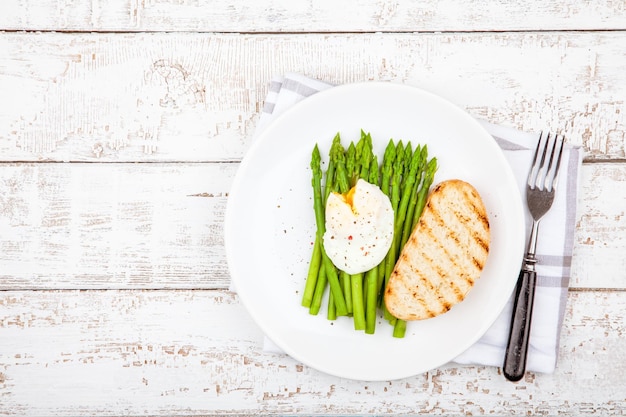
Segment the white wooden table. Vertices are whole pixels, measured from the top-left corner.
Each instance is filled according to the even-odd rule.
[[[55,415],[364,414],[524,415],[529,414],[607,415],[626,413],[626,4],[621,0],[498,1],[468,0],[224,1],[123,0],[97,1],[3,0],[0,10],[0,186],[0,415]],[[585,147],[571,284],[557,371],[549,375],[530,373],[517,384],[506,381],[498,368],[448,365],[405,380],[369,383],[338,379],[313,370],[285,356],[262,351],[262,334],[229,287],[222,226],[229,189],[238,164],[249,145],[271,76],[294,71],[336,83],[370,80],[389,80],[424,87],[453,101],[478,118],[525,130],[562,129],[570,142]]]

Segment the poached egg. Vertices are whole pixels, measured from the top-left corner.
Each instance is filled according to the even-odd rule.
[[[377,266],[385,257],[392,243],[394,231],[394,214],[390,200],[379,187],[359,178],[354,187],[345,195],[333,192],[328,197],[325,209],[325,223],[326,229],[323,239],[324,248],[328,256],[336,267],[350,274],[355,274],[365,272]]]

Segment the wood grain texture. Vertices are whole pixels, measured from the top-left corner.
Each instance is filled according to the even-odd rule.
[[[21,289],[89,289],[228,288],[230,280],[223,245],[223,223],[229,190],[237,169],[238,163],[116,164],[21,163],[0,165],[0,290]],[[572,288],[626,288],[624,277],[626,269],[626,222],[623,217],[626,206],[626,165],[614,163],[591,163],[583,165],[571,281]]]
[[[196,288],[227,287],[228,276],[223,247],[222,225],[229,186],[236,167],[230,164],[4,164],[0,165],[0,289],[32,288]]]
[[[595,164],[583,165],[578,211],[578,219],[576,225],[576,239],[573,256],[572,267],[573,278],[572,285],[577,286],[583,283],[586,286],[598,288],[626,288],[626,263],[624,255],[626,248],[624,244],[626,237],[626,164],[618,164]]]
[[[18,292],[0,292],[0,330],[4,336],[0,353],[0,414],[65,416],[78,414],[119,415],[290,414],[385,414],[504,415],[553,414],[555,410],[568,415],[618,415],[626,412],[626,382],[621,371],[626,360],[626,349],[623,340],[626,329],[626,300],[621,293],[593,292],[570,292],[564,328],[561,337],[560,363],[553,375],[528,374],[520,383],[510,383],[494,368],[447,365],[418,376],[397,381],[375,382],[351,381],[332,377],[309,368],[286,356],[262,351],[262,335],[234,294],[220,291],[70,291]]]
[[[111,0],[105,1],[3,0],[3,12],[0,16],[0,30],[126,31],[285,32],[315,32],[446,31],[585,30],[625,29],[626,9],[622,1],[600,0],[560,0],[552,3],[539,0],[490,1],[472,0],[415,0],[401,1],[379,0],[310,1],[304,0],[263,0],[247,2],[236,2],[225,0],[197,0],[191,1],[169,0]]]
[[[623,111],[626,94],[626,32],[585,32],[511,33],[274,35],[161,33],[157,34],[70,34],[0,33],[0,90],[12,100],[0,100],[0,161],[95,161],[102,162],[238,161],[248,148],[271,77],[289,72],[299,72],[334,83],[383,80],[419,86],[443,96],[479,118],[525,130],[562,130],[570,142],[584,145],[590,159],[622,159],[626,157],[626,124]]]

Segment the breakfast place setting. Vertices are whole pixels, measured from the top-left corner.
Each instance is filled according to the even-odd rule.
[[[0,235],[2,275],[0,306],[0,413],[7,415],[91,416],[318,415],[622,415],[626,410],[624,243],[624,130],[625,65],[624,8],[613,3],[564,2],[549,11],[540,3],[504,6],[474,1],[426,2],[350,1],[350,7],[299,2],[130,3],[116,0],[106,5],[55,2],[9,2],[0,23],[0,90],[5,98],[0,108]]]
[[[526,362],[536,280],[536,257],[571,258],[571,246],[561,253],[574,225],[563,222],[549,231],[555,247],[537,256],[537,237],[524,258],[525,208],[521,196],[528,185],[555,198],[561,165],[576,179],[582,155],[577,148],[565,148],[561,137],[495,129],[500,136],[490,133],[489,128],[443,100],[417,88],[387,83],[372,83],[326,86],[314,93],[319,81],[293,74],[274,81],[270,89],[276,90],[275,103],[266,103],[269,133],[261,133],[241,164],[230,193],[225,225],[226,249],[236,291],[273,344],[305,362],[341,377],[368,380],[398,379],[455,360],[480,363],[486,349],[492,361],[510,351],[511,379],[522,379]],[[552,371],[556,364],[556,349],[562,297],[549,283],[562,282],[568,277],[558,274],[545,278],[547,288],[538,290],[552,329],[546,325],[539,339],[547,345],[537,347],[539,369]],[[559,218],[576,207],[577,187],[573,180],[557,199],[561,205]],[[303,178],[295,182],[308,185],[307,176],[317,183],[298,192],[292,188],[299,167]],[[320,139],[326,137],[327,158],[325,176],[321,168]],[[503,311],[507,301],[517,305],[511,306],[483,341],[479,340]],[[262,253],[263,241],[274,234],[275,252]],[[258,280],[256,270],[273,270],[272,278]],[[518,333],[497,335],[509,322]],[[418,138],[414,150],[409,140],[403,148],[401,136]],[[258,193],[257,181],[277,187]],[[256,242],[247,230],[264,227]],[[302,306],[281,300],[297,297],[301,292]],[[347,185],[341,191],[339,172],[345,173]],[[376,361],[377,352],[390,352],[384,361]],[[358,350],[337,349],[337,345],[360,346]],[[509,299],[519,280],[518,299]],[[518,179],[511,166],[514,162],[523,176]],[[331,323],[313,316],[331,315]],[[350,330],[371,334],[364,346],[363,335]],[[358,128],[366,123],[372,128],[366,133]],[[258,253],[258,264],[250,260],[251,253]],[[287,99],[293,104],[280,115]],[[313,152],[309,168],[306,149]],[[335,126],[340,133],[333,134],[327,126]],[[340,139],[351,133],[352,143]],[[318,272],[331,267],[333,274]],[[338,145],[341,156],[332,156]],[[299,97],[299,91],[314,94]],[[318,343],[321,337],[330,343]]]

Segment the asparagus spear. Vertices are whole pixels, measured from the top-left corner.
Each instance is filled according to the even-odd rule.
[[[396,155],[396,147],[392,139],[390,139],[384,153],[382,166],[381,167],[381,174],[380,187],[383,193],[388,196],[390,195],[390,183],[393,170],[393,165]],[[385,277],[385,260],[379,265],[378,280],[378,287],[381,287]]]
[[[378,165],[377,158],[373,153],[373,149],[371,136],[363,131],[361,131],[361,137],[355,148],[356,149],[355,156],[357,159],[354,169],[353,175],[369,182],[377,184],[378,176]],[[366,330],[366,316],[364,286],[364,274],[360,274],[354,274],[350,276],[351,284],[351,294],[353,306],[352,311],[355,330]],[[369,272],[365,276],[371,275]],[[376,312],[374,306],[374,316]]]
[[[401,139],[396,146],[396,157],[393,163],[393,169],[391,181],[391,202],[395,213],[398,206],[400,194],[400,188],[404,167],[404,145]]]
[[[405,219],[407,219],[407,213],[409,202],[413,197],[414,195],[413,191],[421,160],[421,152],[415,152],[411,154],[405,152],[405,160],[406,162],[408,157],[408,164],[405,162],[405,171],[409,170],[403,177],[401,193],[401,198],[396,213],[394,232],[394,238],[396,251],[393,256],[397,259],[398,253],[402,246],[402,236],[404,227]],[[412,222],[413,218],[409,218],[409,222]],[[410,149],[410,144],[406,149]]]
[[[400,190],[403,172],[404,170],[404,155],[405,157],[404,147],[401,139],[396,145],[396,156],[392,165],[391,186],[390,197],[391,203],[394,213],[394,226],[398,213],[398,208],[400,197]],[[398,251],[396,240],[395,237],[392,241],[391,246],[384,261],[385,267],[383,282],[384,288],[386,288],[388,281],[397,260],[396,255]],[[383,304],[383,315],[391,324],[395,323],[396,318],[391,315]]]
[[[355,185],[356,179],[354,176],[356,164],[356,148],[353,142],[351,142],[346,152],[346,170],[349,177],[349,188]]]
[[[404,148],[401,139],[396,146],[396,157],[392,165],[393,169],[391,180],[391,204],[396,218],[397,218],[399,199],[400,201],[400,185],[403,173],[404,159]],[[393,238],[391,247],[385,259],[385,285],[388,280],[396,261],[397,247]]]
[[[427,162],[427,146],[422,147],[418,146],[414,152],[419,153],[419,166],[411,192],[411,197],[407,208],[406,219],[404,223],[400,247],[402,248],[408,239],[413,229],[413,220],[418,198],[418,193]]]
[[[372,154],[370,161],[369,171],[368,178],[366,179],[369,183],[373,184],[378,185],[379,181],[379,169],[378,158],[377,156]]]
[[[401,192],[400,196],[402,197],[402,193],[404,192],[405,184],[409,177],[407,174],[410,168],[412,160],[413,154],[412,145],[410,141],[406,143],[404,148],[403,167],[403,174],[400,187]]]
[[[325,230],[324,208],[322,196],[321,183],[322,172],[321,169],[321,158],[318,146],[315,145],[312,155],[311,164],[311,168],[313,172],[312,184],[314,192],[314,206],[317,228],[317,237],[320,241],[322,263],[325,271],[336,306],[337,315],[347,315],[347,308],[336,270],[330,259],[325,252],[323,244],[323,237]]]
[[[350,275],[351,289],[352,294],[353,310],[353,316],[354,326],[355,330],[365,330],[366,325],[365,320],[365,315],[363,297],[363,273],[356,274]]]
[[[337,191],[339,185],[337,184],[335,172],[336,172],[337,168],[341,163],[341,159],[343,158],[344,150],[341,144],[340,134],[338,132],[334,138],[329,153],[329,164],[326,176],[326,182],[324,190],[324,206],[325,208],[330,193]],[[327,312],[327,318],[334,321],[337,317],[336,307],[333,293],[330,292],[328,301]],[[352,309],[348,307],[346,299],[346,304],[347,314],[349,314]],[[343,287],[341,277],[339,277],[341,286]]]
[[[361,131],[361,135],[359,140],[356,142],[355,147],[355,164],[353,174],[359,175],[361,168],[362,164],[362,160],[361,160],[363,152],[364,142],[364,136],[363,131]]]
[[[320,274],[321,254],[321,240],[316,232],[315,241],[306,281],[301,304],[306,307],[310,307],[312,302],[317,280]],[[337,186],[334,183],[335,172],[339,156],[343,157],[343,147],[341,146],[339,132],[333,140],[329,154],[329,164],[327,169],[324,193],[324,207],[330,192]]]
[[[350,188],[350,175],[347,169],[346,164],[346,154],[342,146],[341,148],[337,148],[335,153],[333,154],[336,161],[335,178],[335,183],[336,189],[339,193],[344,194],[348,192]]]
[[[324,207],[330,193],[336,189],[335,178],[335,174],[336,168],[338,161],[338,155],[343,153],[343,148],[340,141],[340,137],[339,133],[334,137],[329,153],[329,163],[326,174],[326,180],[324,190]]]
[[[437,162],[436,158],[432,158],[426,166],[421,187],[417,194],[417,199],[415,211],[412,219],[407,219],[407,223],[411,223],[412,225],[411,229],[415,227],[422,213],[430,187],[433,181],[435,172],[437,167]],[[394,325],[393,336],[399,338],[404,337],[406,330],[406,323],[404,320],[396,319]]]
[[[365,281],[366,285],[365,294],[365,332],[372,335],[375,331],[379,292],[381,287],[379,283],[378,274],[379,267],[377,266],[369,270],[365,275]],[[379,176],[379,167],[377,158],[374,154],[370,162],[368,182],[372,184],[378,184]],[[371,136],[370,138],[370,150],[371,148]]]
[[[405,336],[407,323],[405,320],[397,319],[395,322],[393,332],[393,337],[399,338],[403,338]]]
[[[352,296],[351,281],[350,274],[344,271],[340,271],[339,276],[341,287],[342,287],[346,304],[347,313],[348,317],[353,315],[353,301]]]
[[[321,307],[323,294],[324,294],[327,283],[327,278],[325,264],[322,263],[319,270],[319,273],[315,282],[315,288],[312,301],[309,308],[309,314],[313,315],[317,315]]]
[[[380,288],[378,285],[378,268],[375,267],[365,273],[366,290],[365,293],[366,294],[365,311],[365,332],[372,335],[375,331],[378,302],[378,296]]]
[[[330,292],[329,295],[327,310],[327,319],[330,320],[336,320],[337,316],[336,310],[336,306],[334,302],[334,297],[332,292]]]
[[[383,158],[383,163],[381,167],[381,178],[380,187],[383,193],[388,196],[390,195],[390,181],[393,170],[393,163],[395,159],[396,155],[396,147],[394,144],[392,139],[390,139],[385,151]]]
[[[412,221],[412,227],[414,228],[418,221],[421,215],[426,202],[429,190],[433,182],[435,173],[437,169],[437,158],[433,158],[428,161],[424,174],[423,180],[419,191],[417,200],[416,207]]]
[[[343,147],[337,147],[333,155],[336,162],[335,177],[335,190],[343,194],[347,193],[350,188],[350,182],[348,173],[346,167],[346,156]],[[344,271],[340,271],[340,282],[342,286],[348,314],[350,316],[353,312],[353,306],[351,286],[350,275]]]
[[[359,155],[357,144],[357,158],[360,156],[359,160],[360,162],[358,169],[358,173],[359,177],[369,182],[370,165],[373,158],[374,158],[374,154],[372,146],[372,137],[368,132],[367,134],[361,129],[361,140],[358,141],[361,147],[361,151]],[[378,181],[376,181],[375,185],[378,185]]]
[[[360,138],[355,147],[356,150],[355,155],[355,159],[356,161],[353,174],[355,175],[355,183],[358,178],[363,178],[362,171],[369,171],[369,157],[371,153],[371,148],[368,148],[368,138],[366,133],[362,129],[360,133]],[[365,174],[365,178],[368,176]]]
[[[320,273],[321,259],[321,250],[320,241],[316,233],[316,236],[311,259],[310,263],[304,291],[301,304],[305,307],[310,307],[312,303],[317,281]]]

